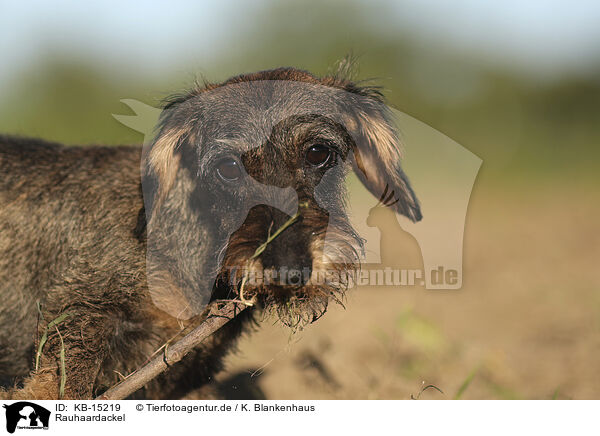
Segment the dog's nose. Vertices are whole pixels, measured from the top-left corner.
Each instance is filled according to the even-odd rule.
[[[271,250],[266,250],[262,261],[264,270],[272,277],[273,283],[280,285],[300,287],[306,285],[310,279],[312,272],[312,259],[308,252],[303,252],[299,245],[294,246],[292,245],[282,244],[278,246],[272,246]]]
[[[287,271],[287,277],[282,277],[282,282],[287,285],[292,286],[296,286],[300,287],[306,285],[310,279],[312,272],[312,267],[306,266],[301,269],[292,269]]]

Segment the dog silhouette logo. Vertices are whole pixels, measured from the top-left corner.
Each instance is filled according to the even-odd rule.
[[[6,428],[9,433],[14,433],[17,428],[22,429],[48,429],[50,416],[51,412],[43,407],[33,403],[24,401],[22,402],[17,402],[10,405],[4,405],[6,417]]]

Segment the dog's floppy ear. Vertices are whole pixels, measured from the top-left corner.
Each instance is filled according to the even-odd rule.
[[[360,180],[377,199],[383,195],[389,198],[389,204],[395,211],[407,217],[413,221],[419,221],[422,217],[419,203],[407,177],[401,167],[402,152],[398,133],[392,121],[391,112],[380,99],[367,96],[352,96],[352,103],[347,112],[345,123],[351,134],[355,144],[353,152],[354,157],[353,162],[354,170]]]
[[[157,130],[157,134],[152,142],[144,146],[142,157],[142,179],[147,213],[149,213],[162,203],[173,186],[179,169],[181,165],[181,150],[184,142],[190,140],[192,135],[189,121],[175,119],[170,110],[163,112]]]

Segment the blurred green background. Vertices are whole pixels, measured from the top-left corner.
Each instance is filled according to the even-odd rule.
[[[600,16],[600,7],[591,2],[560,3],[556,2],[477,2],[343,1],[321,2],[314,0],[296,2],[265,0],[254,2],[210,2],[200,5],[189,2],[80,4],[60,1],[57,5],[0,3],[0,54],[3,58],[0,76],[0,132],[37,136],[68,143],[128,143],[141,141],[140,135],[115,121],[110,114],[129,112],[118,100],[131,97],[156,106],[165,95],[187,88],[195,77],[218,82],[234,74],[280,66],[294,66],[325,74],[341,57],[351,52],[359,59],[358,79],[370,79],[383,86],[391,105],[441,131],[485,160],[481,175],[506,181],[560,176],[593,179],[600,153],[600,33],[596,29]]]

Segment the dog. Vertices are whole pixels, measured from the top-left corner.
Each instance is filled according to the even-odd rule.
[[[415,221],[421,219],[420,205],[400,164],[401,151],[397,132],[379,89],[352,82],[343,71],[322,77],[291,67],[235,76],[219,84],[205,83],[165,101],[154,139],[144,146],[68,147],[35,139],[0,136],[0,369],[0,397],[16,399],[92,399],[144,363],[152,354],[193,321],[205,316],[207,303],[219,300],[242,300],[250,306],[184,358],[135,394],[135,398],[175,399],[201,392],[222,366],[223,357],[235,346],[236,339],[255,324],[259,314],[275,312],[286,326],[301,327],[322,317],[330,301],[340,301],[360,263],[363,241],[350,224],[346,210],[344,178],[352,170],[375,197],[384,197],[391,208]]]

